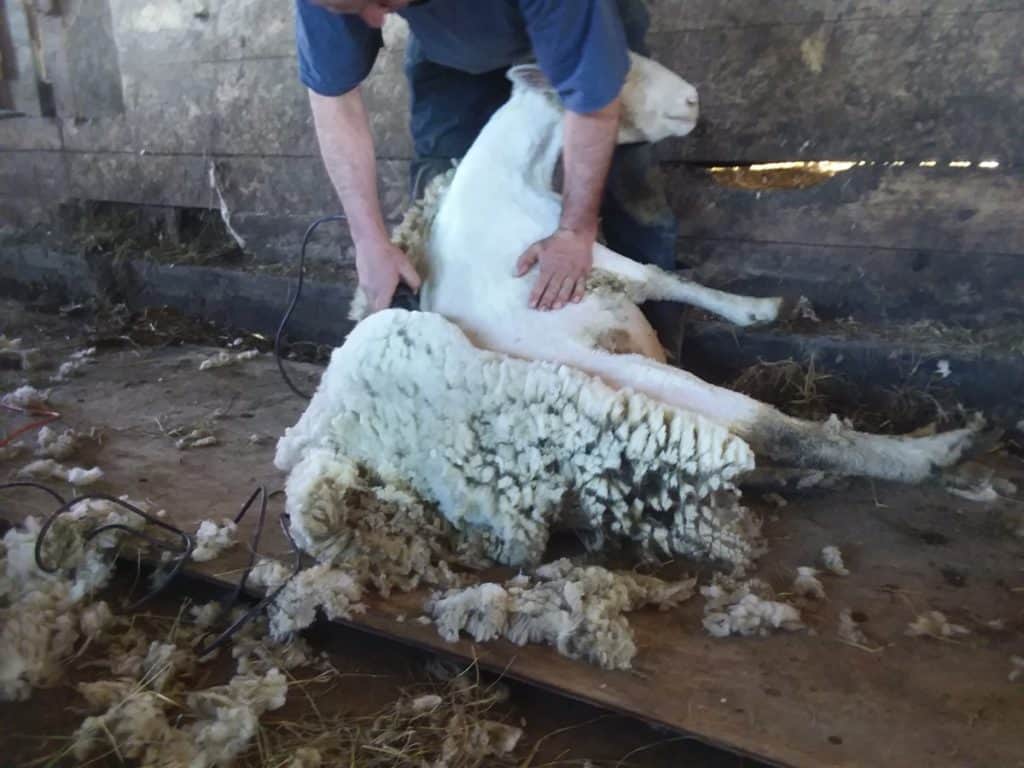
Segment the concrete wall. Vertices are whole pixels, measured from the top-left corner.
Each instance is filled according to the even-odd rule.
[[[1024,29],[1024,0],[800,0],[651,0],[654,54],[700,87],[705,121],[692,137],[660,147],[682,221],[681,260],[715,282],[810,294],[830,312],[894,318],[932,316],[968,321],[1023,318],[1024,224],[1019,214],[1024,137],[1018,126],[1024,99],[1024,55],[1017,42]],[[317,154],[306,96],[296,77],[291,1],[282,0],[5,0],[5,13],[18,58],[9,83],[23,117],[0,120],[0,217],[12,228],[47,220],[61,200],[79,199],[216,208],[217,196],[209,183],[212,165],[236,227],[260,259],[290,257],[308,219],[338,208]],[[384,211],[394,221],[404,208],[410,140],[406,130],[407,90],[401,71],[405,25],[396,18],[386,28],[387,45],[365,87],[377,143]],[[761,191],[721,187],[702,169],[704,165],[820,159],[863,161],[864,165],[812,189]],[[948,162],[966,159],[974,164],[968,173],[948,168]],[[977,162],[998,159],[999,168],[978,170]],[[950,274],[957,275],[956,298],[947,289]],[[48,87],[55,117],[46,117]]]

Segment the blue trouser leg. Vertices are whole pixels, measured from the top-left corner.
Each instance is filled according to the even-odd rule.
[[[665,195],[662,173],[650,144],[631,144],[618,146],[609,173],[602,208],[602,228],[606,243],[611,249],[638,262],[653,264],[670,271],[677,267],[676,254],[678,223]],[[683,328],[681,306],[668,302],[648,302],[641,307],[663,344],[673,356],[678,356],[681,348]],[[644,0],[616,0],[630,49],[642,55],[650,55],[645,38],[651,21]]]
[[[481,74],[470,74],[446,67],[425,59],[414,36],[410,36],[406,50],[405,69],[410,87],[411,132],[414,142],[415,157],[410,170],[410,186],[413,199],[419,196],[433,177],[450,169],[453,160],[464,156],[494,112],[508,100],[512,87],[503,69]]]

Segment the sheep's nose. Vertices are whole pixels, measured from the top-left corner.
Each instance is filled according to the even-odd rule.
[[[687,96],[686,101],[687,106],[695,107],[699,105],[699,100],[697,94],[693,93],[692,95]]]

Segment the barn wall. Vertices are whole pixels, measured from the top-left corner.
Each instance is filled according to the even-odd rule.
[[[1022,193],[1024,60],[1018,41],[1024,29],[1024,0],[764,0],[651,0],[654,56],[686,76],[701,90],[703,119],[694,136],[659,147],[681,223],[680,261],[717,285],[808,294],[826,315],[903,319],[935,317],[973,324],[1024,318]],[[306,96],[295,75],[291,2],[278,0],[1,0],[14,61],[3,60],[4,85],[22,116],[0,119],[0,215],[10,227],[45,220],[67,198],[174,206],[217,208],[210,167],[237,228],[260,259],[290,258],[307,220],[338,207],[318,158]],[[401,72],[404,28],[397,20],[386,29],[387,46],[366,86],[377,144],[385,214],[393,221],[405,206],[406,164],[411,149],[406,127],[407,90]],[[723,184],[715,166],[797,160],[847,160],[862,164],[810,188],[759,190]],[[971,162],[970,168],[949,167],[954,160]]]

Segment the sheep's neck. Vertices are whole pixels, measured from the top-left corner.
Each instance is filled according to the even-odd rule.
[[[463,162],[459,173],[466,173],[467,167],[482,171],[477,178],[486,179],[491,184],[495,178],[520,179],[524,185],[534,191],[551,194],[552,177],[563,143],[561,114],[545,95],[529,92],[521,92],[516,94],[491,119],[475,142]]]

